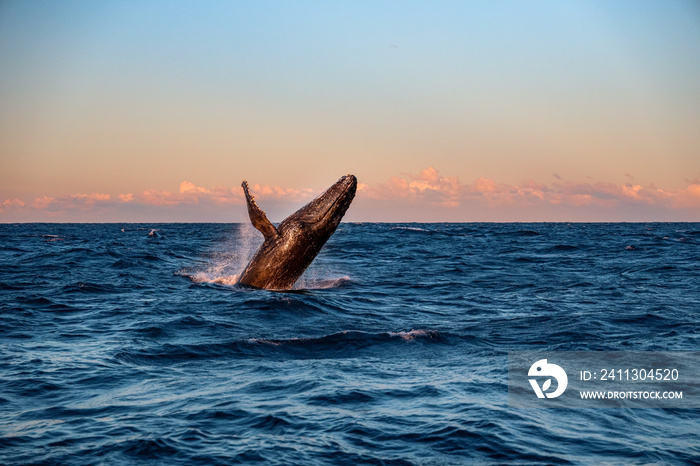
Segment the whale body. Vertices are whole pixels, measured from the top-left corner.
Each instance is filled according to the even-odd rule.
[[[242,273],[238,283],[268,290],[290,290],[336,229],[355,196],[358,181],[354,175],[345,175],[323,193],[306,205],[285,219],[276,227],[269,221],[264,211],[259,208],[249,190],[247,182],[243,181],[242,186],[246,198],[248,211],[252,225],[264,235],[264,241]]]

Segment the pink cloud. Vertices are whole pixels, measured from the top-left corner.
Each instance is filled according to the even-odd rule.
[[[2,206],[7,207],[23,207],[27,204],[19,199],[15,198],[16,199],[9,199],[5,200],[2,204]]]
[[[69,198],[77,204],[92,205],[98,202],[105,202],[111,200],[111,195],[103,193],[94,193],[90,194],[74,194]]]
[[[302,189],[286,188],[275,186],[255,184],[250,186],[251,193],[258,199],[266,199],[298,201],[303,201],[312,199],[318,192],[310,188]]]
[[[672,203],[673,207],[680,208],[685,208],[700,207],[700,183],[695,183],[678,192],[675,196],[672,196]]]
[[[131,202],[144,205],[159,206],[198,205],[198,204],[219,206],[240,205],[245,203],[242,189],[238,186],[233,187],[219,186],[208,188],[197,185],[189,181],[181,181],[178,192],[162,191],[153,189],[144,191],[140,194],[119,195],[122,202]],[[263,194],[259,197],[287,198],[293,197],[297,190],[287,190],[277,187],[255,185],[251,189],[256,195]]]
[[[497,191],[497,184],[492,180],[483,177],[479,178],[473,182],[471,188],[471,192],[484,194],[487,193],[493,193]]]
[[[16,199],[6,199],[0,206],[0,213],[8,211],[14,211],[21,210],[27,206],[25,202],[19,199],[15,198]]]
[[[184,196],[173,195],[171,192],[151,189],[143,192],[137,199],[138,203],[157,206],[173,206],[184,203]]]
[[[55,198],[44,195],[40,198],[36,198],[33,202],[32,205],[33,208],[39,210],[44,210],[48,208],[50,204],[54,202]]]
[[[182,181],[180,185],[178,193],[173,193],[169,191],[161,191],[153,189],[147,190],[138,195],[130,194],[120,195],[120,201],[125,202],[162,207],[165,206],[192,205],[199,204],[223,206],[243,203],[243,194],[238,192],[240,188],[230,188],[223,186],[217,186],[210,188],[198,186],[191,182],[187,181]]]
[[[611,209],[623,204],[634,204],[672,208],[700,207],[700,183],[692,184],[684,189],[675,191],[665,191],[654,186],[628,183],[620,184],[601,182],[568,182],[558,178],[552,183],[548,184],[527,180],[519,184],[502,183],[488,178],[480,177],[467,184],[460,181],[457,177],[445,176],[430,165],[417,174],[404,174],[390,177],[386,182],[370,185],[362,183],[358,184],[358,195],[370,200],[387,201],[392,200],[418,204],[423,203],[449,208],[476,202],[488,207],[544,206],[548,205],[593,206]],[[140,204],[161,207],[172,207],[180,205],[211,205],[216,206],[243,205],[245,201],[240,187],[215,186],[210,188],[200,186],[190,181],[181,181],[178,192],[147,190],[139,194],[121,194],[117,196],[119,202]],[[255,184],[250,187],[252,194],[260,201],[275,201],[306,202],[319,193],[312,189],[296,189],[264,184]],[[111,200],[109,194],[73,194],[72,199],[87,205]],[[34,201],[34,205],[40,208],[57,201],[47,196]]]
[[[545,184],[529,180],[517,185],[497,182],[488,178],[481,177],[468,184],[462,183],[455,177],[443,177],[434,167],[428,167],[416,175],[392,176],[388,181],[372,186],[360,185],[359,194],[373,200],[393,200],[406,202],[438,204],[447,207],[455,207],[473,202],[478,202],[490,207],[545,206],[549,205],[594,206],[609,209],[628,204],[652,206],[675,209],[680,208],[700,207],[700,183],[694,183],[684,189],[673,191],[667,191],[654,186],[628,183],[620,184],[601,182],[580,183],[564,181],[557,175],[555,183]]]
[[[465,188],[456,177],[444,177],[433,167],[428,167],[416,175],[393,176],[387,182],[371,186],[364,184],[359,185],[359,191],[363,196],[376,200],[399,199],[427,200],[429,202],[446,206],[456,206]]]
[[[210,193],[210,190],[202,187],[196,186],[195,184],[188,181],[183,181],[180,185],[180,193],[187,194],[206,194]]]
[[[587,212],[587,218],[615,218],[625,212],[675,212],[675,218],[688,218],[688,209],[700,209],[700,180],[687,180],[687,186],[681,189],[667,190],[648,184],[628,182],[620,184],[590,180],[583,182],[572,182],[555,175],[549,183],[526,180],[517,184],[505,183],[480,176],[469,182],[462,182],[456,177],[443,175],[431,165],[416,174],[400,174],[374,184],[359,183],[357,197],[362,200],[356,218],[361,218],[362,208],[378,214],[386,208],[388,212],[401,211],[411,218],[423,218],[421,212],[430,214],[434,218],[467,219],[470,212],[500,212],[504,218],[523,218],[522,212],[532,212],[545,218],[552,212],[568,213]],[[231,206],[245,206],[245,201],[240,185],[204,187],[186,180],[181,182],[176,192],[152,189],[137,193],[80,193],[62,197],[45,195],[29,201],[10,197],[0,204],[0,211],[4,219],[15,218],[76,218],[83,219],[108,217],[118,212],[130,219],[131,212],[172,212],[167,215],[179,215],[183,212],[210,212],[219,215]],[[290,205],[309,202],[320,190],[288,188],[264,184],[251,185],[251,193],[276,215],[285,215]]]
[[[46,210],[54,212],[59,212],[69,210],[88,210],[97,205],[109,205],[112,198],[110,194],[104,193],[96,193],[86,194],[78,193],[69,196],[61,197],[43,196],[39,198],[35,198],[31,205],[34,210]]]

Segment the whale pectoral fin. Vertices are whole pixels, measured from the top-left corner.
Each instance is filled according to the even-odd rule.
[[[252,225],[261,232],[266,240],[277,236],[278,232],[266,216],[265,212],[258,207],[253,197],[249,192],[247,181],[243,181],[242,185],[246,198],[248,211]]]

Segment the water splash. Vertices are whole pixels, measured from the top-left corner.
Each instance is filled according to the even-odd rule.
[[[248,222],[237,224],[230,238],[216,247],[220,248],[208,254],[208,264],[198,267],[181,269],[175,274],[189,278],[193,283],[212,283],[230,286],[236,285],[241,275],[263,240],[262,235]],[[336,276],[324,265],[314,264],[305,271],[294,286],[292,290],[313,290],[337,288],[346,284],[351,281],[349,276]]]
[[[210,259],[206,267],[179,270],[176,274],[187,277],[195,283],[213,283],[231,286],[237,284],[238,279],[262,241],[261,234],[249,223],[236,224],[230,239],[217,246],[222,249],[210,253]]]
[[[182,272],[178,272],[179,275],[185,276],[195,283],[214,283],[224,285],[232,286],[238,283],[239,274],[226,275],[222,276],[213,276],[207,272],[196,272],[192,273]]]
[[[333,266],[324,260],[323,251],[321,251],[318,258],[308,267],[294,285],[292,289],[297,291],[304,290],[312,290],[336,288],[348,283],[352,280],[348,275],[338,276]]]

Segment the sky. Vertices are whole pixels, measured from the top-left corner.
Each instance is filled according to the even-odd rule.
[[[358,194],[345,219],[349,221],[454,222],[505,221],[700,221],[700,3],[693,0],[535,1],[300,1],[71,1],[1,0],[0,5],[0,222],[237,222],[248,221],[240,183],[247,179],[259,204],[275,222],[281,220],[348,172],[359,177]]]

